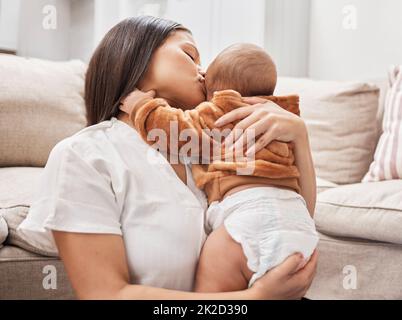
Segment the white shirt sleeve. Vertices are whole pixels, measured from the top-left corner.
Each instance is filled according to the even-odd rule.
[[[110,174],[108,174],[104,159],[90,148],[81,146],[76,149],[74,144],[69,141],[61,141],[52,150],[45,168],[42,174],[39,188],[35,200],[30,209],[27,217],[19,228],[24,231],[35,232],[45,232],[51,230],[86,233],[102,233],[122,235],[120,220],[120,210],[113,191]]]

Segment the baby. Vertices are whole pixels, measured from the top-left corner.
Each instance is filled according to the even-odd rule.
[[[211,158],[211,164],[192,164],[192,173],[197,186],[204,190],[208,198],[209,207],[206,213],[206,227],[210,233],[202,249],[195,280],[195,291],[216,292],[241,290],[251,286],[262,275],[285,260],[290,255],[297,252],[302,253],[307,263],[318,242],[318,238],[313,220],[308,212],[305,200],[300,194],[300,188],[298,182],[299,173],[294,163],[293,144],[276,141],[272,141],[269,145],[257,153],[252,161],[242,161]],[[241,96],[263,96],[267,100],[271,100],[289,111],[299,115],[298,96],[273,97],[277,76],[275,64],[267,53],[257,46],[248,44],[236,44],[224,50],[210,65],[205,75],[208,102],[204,102],[192,110],[183,111],[169,106],[164,99],[147,99],[137,104],[130,115],[131,121],[144,140],[149,143],[148,134],[152,129],[162,129],[168,134],[171,121],[177,121],[179,133],[186,129],[195,131],[200,139],[205,136],[204,129],[215,129],[214,122],[224,114],[245,105]],[[245,163],[253,165],[254,171],[246,175],[237,175],[238,169],[244,167]],[[227,128],[231,129],[237,123],[233,123]],[[168,144],[166,152],[171,151]]]

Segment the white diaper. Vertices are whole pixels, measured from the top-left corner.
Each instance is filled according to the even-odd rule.
[[[301,252],[307,262],[316,247],[319,239],[315,227],[314,220],[310,217],[304,198],[292,190],[273,187],[258,187],[244,190],[229,196],[220,202],[212,202],[207,211],[207,227],[214,230],[224,223],[226,229],[233,239],[241,244],[247,260],[248,268],[254,273],[249,282],[249,287],[259,278],[269,270],[278,265],[293,253]]]

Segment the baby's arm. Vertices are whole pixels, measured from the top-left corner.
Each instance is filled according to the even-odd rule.
[[[201,103],[196,109],[184,111],[178,108],[173,108],[163,99],[156,98],[148,101],[144,104],[136,108],[136,110],[130,114],[130,119],[136,129],[144,140],[151,144],[155,143],[154,136],[160,137],[162,133],[166,141],[158,144],[159,150],[171,154],[176,154],[182,146],[189,142],[196,142],[191,146],[199,148],[195,150],[200,158],[202,155],[201,149],[203,140],[208,142],[210,147],[216,144],[213,140],[204,130],[208,127],[205,122],[206,120],[200,115],[200,111],[205,112],[214,113],[213,106],[210,102]],[[213,122],[221,115],[219,113]],[[210,122],[212,117],[208,117]]]
[[[245,105],[240,95],[231,89],[215,93],[212,102],[204,102],[192,110],[188,110],[184,111],[178,108],[173,108],[163,99],[147,99],[140,101],[132,101],[136,106],[130,114],[130,118],[134,126],[144,140],[151,144],[155,144],[155,136],[162,138],[159,133],[163,134],[164,141],[158,142],[158,147],[160,151],[172,154],[177,154],[182,146],[190,141],[198,143],[191,146],[199,149],[190,151],[196,154],[200,160],[206,155],[212,158],[214,146],[220,148],[221,141],[213,140],[220,137],[213,137],[208,133],[203,130],[208,129],[216,129],[218,134],[222,134],[223,130],[228,129],[232,129],[236,123],[229,124],[218,129],[215,125],[215,121],[228,112]],[[294,161],[294,157],[291,146],[286,143],[277,141],[274,141],[264,149],[257,153],[256,160],[261,159],[284,165],[291,165]],[[224,154],[225,150],[221,150],[219,160],[224,159]],[[202,152],[202,148],[209,146],[209,153]],[[171,137],[171,135],[177,133],[177,137]],[[153,130],[161,130],[162,132],[155,131]],[[208,144],[204,145],[207,140]]]

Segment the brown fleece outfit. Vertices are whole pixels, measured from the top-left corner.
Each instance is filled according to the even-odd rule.
[[[231,161],[225,161],[224,147],[219,159],[213,159],[211,150],[209,164],[192,164],[192,175],[197,186],[205,191],[209,202],[220,201],[227,192],[237,186],[248,184],[264,184],[278,186],[293,189],[300,194],[300,188],[298,180],[300,175],[295,163],[293,144],[274,140],[256,154],[254,161],[238,161],[231,156]],[[167,152],[172,152],[169,138],[171,121],[177,121],[178,129],[178,136],[184,129],[191,129],[197,136],[200,150],[203,135],[209,142],[211,148],[216,142],[203,130],[208,129],[224,130],[228,128],[232,129],[238,121],[232,123],[221,128],[216,128],[214,124],[216,120],[225,114],[235,109],[246,105],[239,93],[233,90],[216,91],[210,102],[203,102],[194,109],[184,111],[180,109],[171,107],[164,99],[147,99],[138,104],[130,115],[130,119],[137,131],[148,144],[156,143],[147,139],[149,132],[154,129],[162,129],[167,135]],[[297,95],[279,97],[275,96],[263,96],[262,98],[272,101],[288,111],[300,116],[299,99]],[[237,170],[251,166],[255,169],[251,175],[238,175]],[[178,149],[189,141],[177,141]]]

